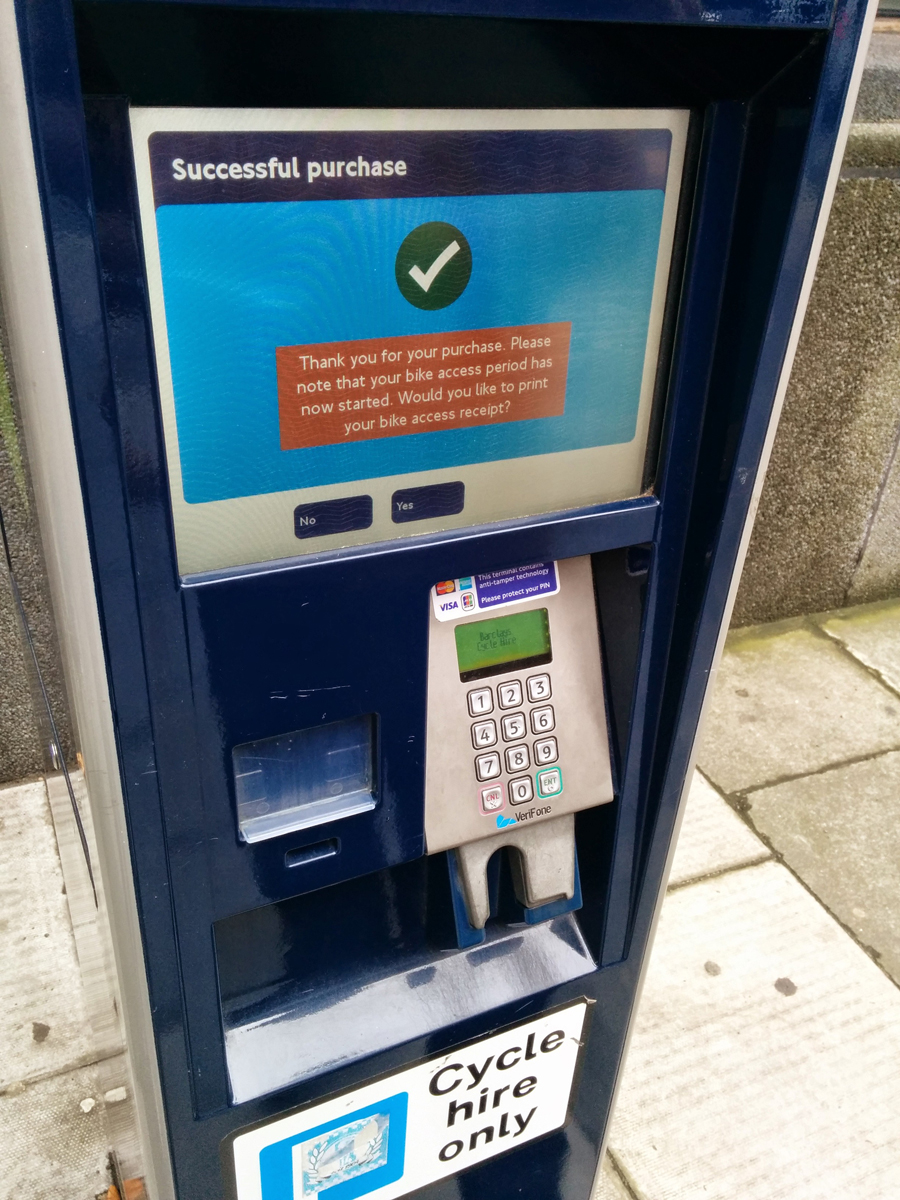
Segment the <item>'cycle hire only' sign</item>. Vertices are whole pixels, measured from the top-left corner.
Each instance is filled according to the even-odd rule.
[[[364,1197],[392,1200],[558,1129],[566,1123],[572,1085],[580,1053],[588,1001],[581,1001],[324,1101],[231,1136],[224,1145],[225,1166],[236,1200],[353,1200]]]

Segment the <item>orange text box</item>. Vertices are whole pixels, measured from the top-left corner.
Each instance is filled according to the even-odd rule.
[[[564,409],[571,323],[554,323],[284,347],[276,348],[281,448],[285,450],[563,415]]]

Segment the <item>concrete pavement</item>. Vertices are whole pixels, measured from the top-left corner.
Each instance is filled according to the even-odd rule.
[[[732,633],[715,686],[688,805],[614,1118],[598,1200],[770,1200],[781,1198],[895,1200],[900,1194],[900,801],[900,602],[889,602]]]

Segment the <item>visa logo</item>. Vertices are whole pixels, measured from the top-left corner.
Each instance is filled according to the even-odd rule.
[[[441,611],[444,612],[451,611],[455,609],[459,608],[459,603],[455,600],[443,603],[440,606]]]

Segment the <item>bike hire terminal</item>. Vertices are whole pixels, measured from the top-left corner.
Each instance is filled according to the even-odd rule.
[[[586,1200],[591,1193],[699,721],[833,183],[867,16],[857,0],[748,0],[466,4],[447,17],[432,2],[278,7],[107,0],[25,0],[16,7],[33,201],[18,217],[23,235],[43,218],[48,259],[35,283],[55,305],[67,389],[58,412],[67,436],[51,444],[24,396],[47,543],[83,549],[82,618],[97,627],[94,682],[69,671],[108,889],[151,1200],[348,1200],[423,1195],[439,1200]],[[59,481],[58,454],[78,462],[81,495]],[[98,710],[116,742],[91,733]]]

